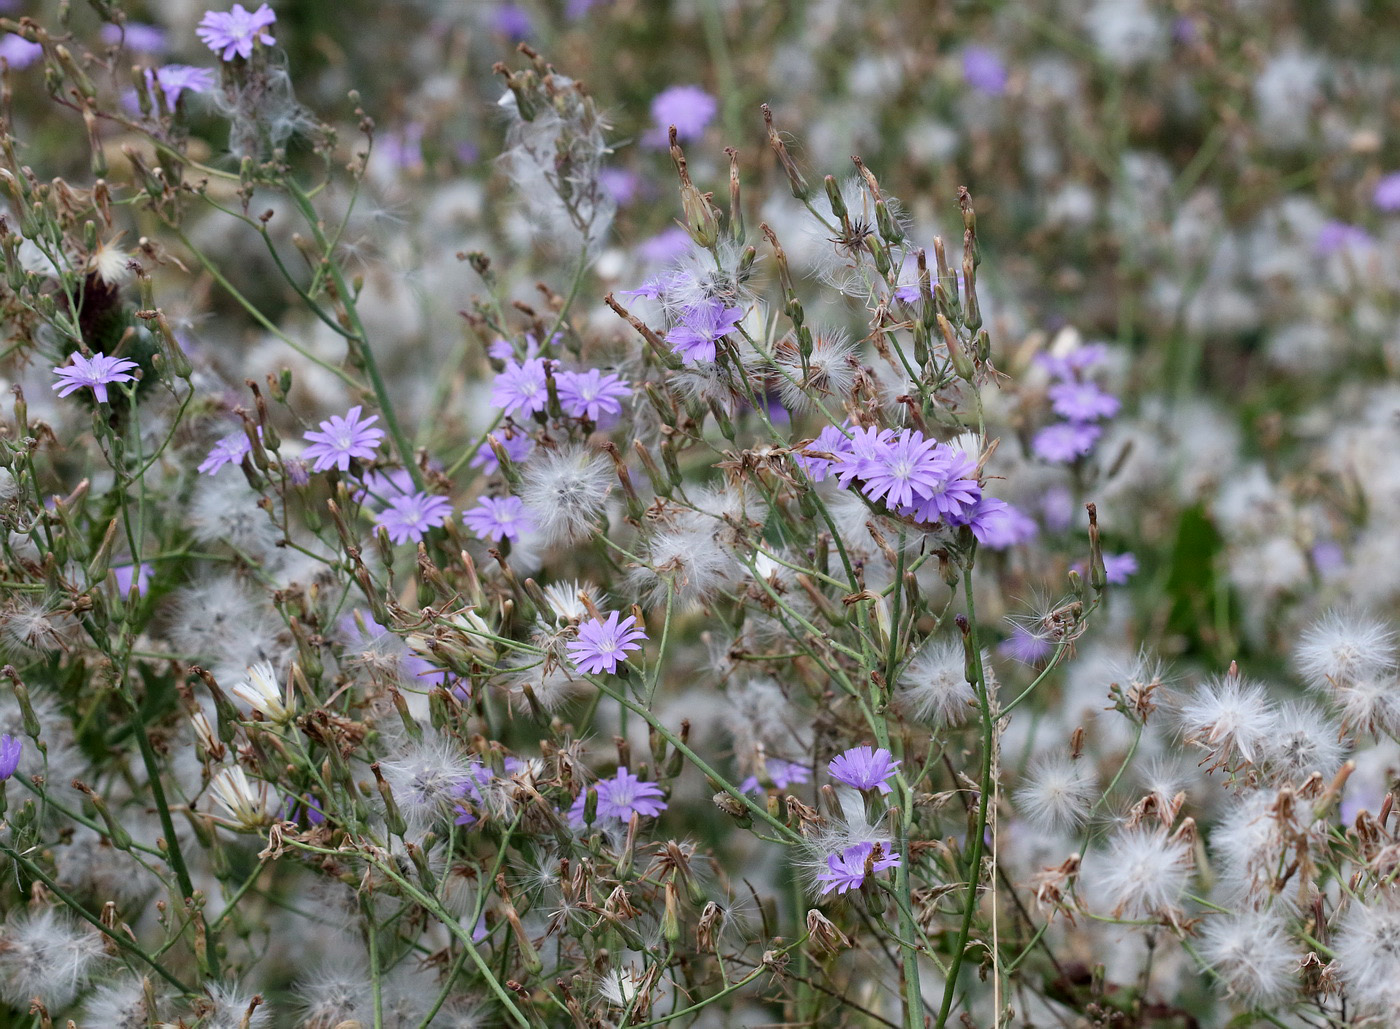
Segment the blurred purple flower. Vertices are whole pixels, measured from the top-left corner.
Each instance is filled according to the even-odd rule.
[[[1052,463],[1070,463],[1089,452],[1097,441],[1102,430],[1094,424],[1065,422],[1046,426],[1036,433],[1032,441],[1032,449],[1039,458]]]
[[[998,652],[1023,664],[1033,665],[1043,660],[1053,652],[1054,648],[1049,642],[1037,636],[1023,625],[1015,625],[1011,628],[1010,635],[998,646]]]
[[[962,63],[964,81],[973,88],[989,95],[1000,96],[1005,92],[1008,76],[1006,68],[1001,59],[993,50],[976,45],[970,45],[963,50]]]
[[[182,93],[187,91],[195,93],[204,93],[213,88],[215,80],[213,70],[178,64],[164,65],[157,70],[145,69],[146,83],[154,98],[154,84],[158,82],[165,99],[167,110],[173,112]]]
[[[1320,256],[1330,256],[1343,250],[1354,251],[1367,249],[1374,243],[1373,239],[1366,231],[1357,226],[1336,220],[1326,222],[1318,232],[1314,242],[1314,250]]]
[[[197,473],[213,476],[223,467],[228,464],[240,464],[243,458],[251,452],[251,444],[245,432],[241,429],[230,433],[217,441],[211,449],[205,459],[197,467]],[[256,429],[261,437],[261,426]]]
[[[0,736],[0,781],[8,780],[17,770],[23,750],[23,744],[21,739],[7,733]]]
[[[703,361],[713,361],[716,356],[716,341],[734,329],[745,313],[741,307],[728,307],[720,300],[713,299],[688,307],[681,315],[681,323],[669,330],[665,338],[685,364],[693,364]]]
[[[100,37],[103,43],[111,46],[122,45],[134,51],[154,54],[164,50],[166,43],[166,33],[162,28],[152,25],[129,21],[120,26],[112,23],[104,23],[100,30]]]
[[[700,138],[718,110],[718,104],[715,98],[696,85],[680,85],[666,88],[654,98],[651,105],[651,111],[654,127],[647,139],[655,145],[666,146],[669,142],[669,128],[674,125],[679,140],[683,142]]]
[[[481,468],[485,474],[495,474],[500,467],[496,454],[490,443],[491,438],[497,440],[511,462],[516,464],[523,463],[529,457],[535,446],[533,438],[520,432],[508,433],[503,431],[491,434],[478,448],[476,453],[470,462],[470,466]]]
[[[1121,405],[1117,398],[1104,392],[1095,383],[1084,381],[1064,381],[1051,386],[1048,391],[1054,412],[1061,417],[1074,422],[1087,422],[1102,418],[1112,418],[1119,410]]]
[[[828,870],[818,875],[817,880],[825,884],[821,891],[822,897],[833,890],[843,894],[852,889],[861,887],[865,880],[868,862],[870,873],[901,866],[901,856],[895,852],[884,856],[883,846],[880,857],[870,861],[876,846],[869,842],[861,842],[845,849],[838,854],[829,855],[827,859]]]
[[[1029,541],[1037,534],[1038,528],[1034,520],[1006,502],[990,496],[982,496],[972,508],[948,519],[950,524],[969,526],[978,542],[989,549],[998,550]]]
[[[614,168],[605,168],[598,173],[598,182],[619,207],[624,207],[632,202],[641,187],[641,179],[636,173],[626,169]]]
[[[151,575],[151,568],[146,563],[139,563],[134,565],[117,566],[112,569],[117,589],[122,597],[128,596],[134,582],[138,595],[144,596],[147,590]]]
[[[1109,583],[1119,585],[1126,584],[1129,578],[1138,572],[1139,564],[1134,554],[1130,552],[1119,554],[1104,554],[1103,558],[1106,578]]]
[[[532,34],[533,28],[531,21],[527,13],[520,7],[513,3],[505,3],[497,10],[495,18],[495,28],[497,32],[513,41],[523,40]]]
[[[1394,212],[1400,209],[1400,172],[1393,172],[1381,177],[1376,184],[1372,199],[1375,207],[1384,212]]]
[[[778,789],[785,789],[794,784],[809,783],[811,773],[807,766],[777,758],[767,757],[764,763],[767,775],[773,786]],[[756,776],[750,775],[739,786],[740,791],[746,793],[763,792],[763,787]]]
[[[42,57],[44,48],[39,44],[30,42],[17,35],[7,34],[0,38],[0,58],[6,61],[11,68],[20,69],[27,67]]]
[[[663,264],[679,258],[689,252],[692,244],[689,234],[680,227],[672,226],[641,242],[637,248],[637,253],[643,260],[656,264]]]

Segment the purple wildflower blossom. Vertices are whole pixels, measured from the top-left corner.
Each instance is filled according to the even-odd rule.
[[[1008,76],[1005,65],[995,52],[987,48],[975,45],[970,45],[964,49],[962,56],[962,66],[964,81],[973,88],[988,95],[999,96],[1005,92]]]
[[[597,795],[597,814],[600,819],[613,819],[626,823],[635,814],[647,817],[655,817],[668,807],[662,790],[656,783],[643,780],[621,765],[613,778],[600,780],[595,787]],[[582,791],[569,810],[569,821],[577,827],[584,827],[583,815],[588,792]]]
[[[766,774],[774,787],[781,790],[793,784],[801,784],[810,781],[810,771],[806,766],[781,759],[769,757],[765,761]],[[750,775],[739,786],[740,792],[748,793],[763,792],[763,787],[756,776]]]
[[[1333,219],[1324,224],[1317,234],[1314,241],[1314,250],[1320,256],[1330,256],[1344,250],[1351,252],[1365,250],[1373,244],[1373,239],[1363,228]]]
[[[496,11],[495,30],[513,41],[523,40],[532,34],[533,27],[527,12],[514,3],[506,3]]]
[[[137,590],[138,595],[144,595],[148,587],[151,575],[150,566],[144,563],[114,567],[112,571],[119,594],[126,597],[134,584]]]
[[[228,464],[240,464],[243,458],[251,452],[251,444],[245,432],[239,429],[219,439],[210,450],[207,456],[197,467],[197,473],[213,476],[217,474],[221,468]],[[259,437],[262,430],[258,426]]]
[[[7,34],[0,41],[0,56],[10,67],[18,70],[27,67],[42,57],[44,48],[38,43],[32,43],[17,35]]]
[[[891,509],[913,504],[916,496],[923,498],[942,490],[946,482],[949,469],[946,447],[941,447],[936,440],[927,439],[918,431],[903,431],[878,448],[862,473],[862,492],[872,500],[883,500]]]
[[[167,35],[164,30],[156,26],[128,21],[122,25],[104,22],[99,31],[103,43],[111,46],[124,45],[131,50],[148,53],[157,53],[164,49]]]
[[[891,752],[884,748],[872,749],[869,745],[849,749],[830,761],[828,771],[838,781],[862,790],[877,788],[881,794],[891,793],[893,788],[884,781],[895,774],[900,762],[892,759]]]
[[[236,55],[245,59],[250,58],[255,41],[269,46],[275,44],[275,38],[266,29],[276,21],[276,15],[266,3],[261,4],[256,11],[250,12],[240,3],[235,3],[229,12],[206,12],[196,30],[200,39],[224,61],[230,61]]]
[[[861,842],[845,849],[838,854],[829,855],[827,859],[828,871],[818,875],[817,880],[825,884],[820,893],[824,896],[833,889],[842,894],[863,885],[867,872],[877,872],[900,866],[902,857],[897,853],[884,854],[883,846],[880,852],[881,856],[871,859],[875,851],[875,845],[869,842]]]
[[[51,387],[64,398],[80,388],[91,388],[98,402],[107,403],[109,399],[107,386],[115,383],[133,381],[134,377],[127,373],[138,366],[134,361],[107,356],[101,352],[95,352],[91,358],[86,358],[77,352],[72,355],[72,364],[64,367],[54,367],[53,372],[62,380]]]
[[[1126,584],[1129,578],[1139,570],[1139,564],[1134,554],[1130,552],[1119,554],[1104,554],[1103,558],[1106,578],[1108,583],[1118,585]]]
[[[507,362],[505,368],[496,378],[492,387],[491,402],[509,415],[520,414],[527,416],[546,409],[548,399],[546,358],[528,358],[522,365],[512,360]]]
[[[601,372],[595,368],[584,372],[563,371],[556,375],[557,392],[562,410],[571,417],[585,417],[597,423],[604,413],[614,415],[621,413],[621,401],[632,394],[631,386],[617,374]]]
[[[920,521],[930,523],[965,518],[981,499],[981,488],[977,478],[976,462],[967,454],[945,447],[947,462],[942,480],[925,488],[912,505],[901,508],[901,513],[911,514]]]
[[[850,441],[840,427],[829,425],[822,429],[818,436],[800,452],[795,452],[793,456],[798,464],[814,482],[823,481],[837,465],[842,463],[852,454]],[[817,456],[828,453],[830,457]]]
[[[686,365],[703,361],[714,361],[716,354],[716,341],[734,329],[745,313],[741,307],[726,307],[720,300],[712,300],[689,307],[681,314],[681,323],[670,330],[665,338]]]
[[[496,473],[500,467],[496,454],[490,443],[491,438],[497,440],[511,462],[516,464],[523,463],[531,454],[535,445],[533,438],[520,432],[495,432],[483,442],[470,462],[471,467],[479,467],[488,475]]]
[[[446,498],[424,492],[415,492],[411,494],[389,498],[387,507],[379,514],[376,524],[385,528],[392,542],[398,544],[421,540],[431,528],[441,527],[452,514],[451,504]]]
[[[23,748],[22,740],[7,733],[0,736],[0,782],[8,779],[17,771]]]
[[[1041,459],[1054,463],[1070,463],[1089,452],[1098,440],[1101,430],[1096,424],[1064,422],[1046,426],[1036,433],[1032,441],[1032,449]]]
[[[1045,659],[1053,652],[1054,648],[1048,641],[1036,635],[1024,626],[1017,624],[1012,627],[1010,634],[998,647],[998,652],[1023,664],[1034,665]]]
[[[950,524],[969,526],[978,542],[989,549],[998,550],[1029,541],[1039,532],[1035,521],[1017,509],[998,498],[983,495],[974,506],[958,515],[948,519]]]
[[[1102,418],[1112,418],[1122,406],[1117,398],[1102,391],[1096,384],[1089,382],[1067,381],[1051,386],[1048,392],[1054,412],[1065,419],[1075,422],[1087,422]]]
[[[852,482],[863,477],[873,468],[878,467],[877,463],[883,450],[894,437],[894,431],[890,429],[881,429],[873,427],[862,427],[852,430],[848,442],[848,453],[844,455],[838,476],[838,482],[844,488],[848,488]]]
[[[636,627],[636,617],[630,616],[619,621],[619,612],[611,612],[606,622],[595,618],[580,624],[577,639],[567,644],[569,656],[579,671],[587,674],[614,673],[627,652],[641,649],[640,641],[648,638],[644,630]]]
[[[282,813],[282,819],[286,821],[303,822],[309,826],[322,825],[325,821],[325,815],[315,797],[309,793],[300,795],[287,795]]]
[[[681,85],[668,88],[656,95],[651,104],[651,112],[655,128],[648,138],[659,145],[667,145],[669,141],[669,127],[674,126],[679,140],[686,141],[700,138],[718,110],[718,104],[715,98],[696,85]]]
[[[355,405],[343,416],[334,416],[320,423],[319,429],[306,432],[303,437],[311,443],[303,452],[303,457],[314,459],[313,471],[322,472],[334,467],[346,472],[352,458],[373,459],[377,447],[385,435],[384,430],[371,426],[379,418],[375,414],[361,419],[362,405]]]
[[[399,468],[386,471],[377,470],[366,473],[362,479],[362,487],[352,491],[351,496],[358,503],[366,504],[374,508],[389,504],[390,499],[409,496],[417,491],[417,486],[413,481],[411,473],[406,469]]]
[[[1072,380],[1078,374],[1096,367],[1107,359],[1109,351],[1104,343],[1088,343],[1080,346],[1064,354],[1039,353],[1034,360],[1047,370],[1052,377],[1063,380]]]
[[[1389,213],[1400,210],[1400,172],[1393,172],[1383,176],[1377,181],[1372,197],[1373,204],[1380,211]]]
[[[148,88],[154,96],[154,84],[158,83],[165,98],[166,107],[169,112],[174,112],[180,96],[183,92],[205,93],[214,87],[214,73],[209,69],[177,64],[169,64],[154,70],[146,68],[145,76]]]
[[[475,508],[465,511],[461,520],[479,539],[498,542],[504,540],[519,542],[523,533],[531,531],[534,527],[520,497],[508,496],[503,498],[482,497]]]
[[[631,170],[618,168],[601,169],[598,175],[598,183],[619,207],[625,207],[635,199],[642,185],[641,177]]]

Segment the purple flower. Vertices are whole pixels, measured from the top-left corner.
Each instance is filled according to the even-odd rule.
[[[495,23],[496,31],[514,41],[522,40],[531,35],[533,28],[528,14],[521,8],[513,3],[508,3],[501,6],[496,12]]]
[[[998,550],[1029,541],[1039,532],[1035,521],[1017,509],[996,497],[982,496],[972,508],[948,519],[950,524],[969,526],[978,542],[989,549]]]
[[[157,26],[134,22],[127,22],[123,25],[104,23],[100,28],[100,39],[109,46],[124,45],[132,50],[149,53],[157,53],[165,48],[166,32]]]
[[[1072,380],[1079,373],[1089,370],[1105,361],[1108,355],[1108,347],[1102,343],[1088,343],[1080,346],[1062,355],[1043,353],[1036,355],[1035,361],[1046,369],[1052,377],[1063,380]]]
[[[7,733],[0,736],[0,782],[9,779],[17,770],[23,749],[22,740]]]
[[[698,86],[692,85],[679,85],[664,90],[652,100],[651,112],[655,128],[649,139],[658,145],[665,146],[669,144],[669,127],[674,126],[679,140],[686,141],[700,138],[718,110],[717,100]]]
[[[442,526],[452,514],[451,504],[446,498],[424,492],[415,492],[408,495],[393,497],[388,500],[388,506],[379,514],[376,524],[385,528],[391,540],[395,544],[421,540],[430,529]]]
[[[1118,585],[1126,584],[1129,578],[1139,570],[1139,565],[1135,555],[1130,552],[1115,555],[1104,553],[1103,558],[1106,578],[1108,583]]]
[[[655,263],[666,263],[682,256],[690,251],[692,242],[686,230],[677,226],[673,226],[641,242],[637,249],[638,255],[647,261]]]
[[[150,567],[144,563],[133,565],[118,566],[112,569],[118,591],[123,597],[128,596],[134,583],[139,595],[144,595],[147,589],[151,575]]]
[[[619,621],[619,612],[612,612],[605,622],[595,618],[580,624],[577,639],[566,644],[569,656],[579,671],[587,674],[614,673],[627,652],[641,649],[640,641],[648,638],[644,630],[635,627],[636,619],[632,615]]]
[[[275,38],[265,30],[276,21],[276,14],[263,2],[255,12],[247,11],[241,3],[235,3],[229,12],[206,12],[196,30],[198,36],[214,53],[220,53],[221,60],[230,61],[236,55],[245,59],[250,58],[255,41],[268,46],[275,44]]]
[[[138,366],[134,361],[107,356],[101,352],[95,352],[91,358],[86,358],[77,352],[72,355],[72,364],[65,367],[54,367],[53,372],[62,380],[51,387],[64,398],[80,388],[91,388],[98,402],[107,403],[109,399],[107,386],[115,383],[133,381],[134,376],[126,373]]]
[[[1374,206],[1381,211],[1389,213],[1400,210],[1400,172],[1393,172],[1383,176],[1377,181],[1372,198]]]
[[[963,77],[965,82],[973,88],[990,95],[997,96],[1004,94],[1007,83],[1007,71],[999,56],[992,50],[976,45],[970,45],[964,49],[962,56]]]
[[[480,467],[487,474],[493,474],[499,470],[500,466],[494,450],[489,443],[491,439],[497,440],[511,462],[518,464],[527,460],[534,448],[534,440],[529,436],[519,432],[492,433],[485,442],[483,442],[470,462],[471,467]]]
[[[716,341],[733,330],[744,314],[742,307],[726,307],[721,301],[712,299],[685,309],[681,316],[681,323],[670,330],[665,338],[686,365],[703,361],[714,361],[716,354]]]
[[[1052,644],[1031,632],[1027,627],[1018,624],[1013,626],[1009,637],[999,645],[998,651],[1004,655],[1023,664],[1033,665],[1043,660],[1053,652],[1054,648]]]
[[[849,488],[852,482],[860,478],[875,467],[883,450],[894,436],[894,431],[890,429],[880,429],[873,427],[863,427],[852,430],[848,442],[849,453],[845,455],[838,473],[838,482],[844,488]]]
[[[872,500],[883,500],[891,509],[914,503],[916,494],[923,499],[943,489],[949,471],[948,448],[940,447],[936,440],[925,439],[920,432],[907,430],[880,445],[862,471],[862,492]]]
[[[32,43],[17,35],[7,34],[0,41],[0,58],[6,61],[12,69],[21,69],[27,67],[43,56],[43,47],[37,43]]]
[[[1036,433],[1032,441],[1032,449],[1041,459],[1054,463],[1070,463],[1089,452],[1097,441],[1102,430],[1095,424],[1065,422],[1046,426]]]
[[[615,819],[625,823],[635,814],[648,817],[655,817],[668,807],[659,784],[642,780],[621,765],[612,779],[600,780],[595,786],[597,797],[597,814],[600,819]],[[585,824],[583,818],[587,795],[585,790],[575,800],[569,812],[570,823],[580,828]]]
[[[226,464],[239,464],[245,456],[251,452],[251,444],[245,432],[240,430],[231,433],[219,439],[211,449],[205,459],[197,467],[197,473],[213,476]],[[261,437],[261,426],[257,430]]]
[[[509,415],[519,414],[528,415],[545,410],[548,400],[546,358],[528,358],[522,365],[512,360],[507,362],[505,368],[496,378],[492,387],[491,402]]]
[[[892,788],[884,781],[895,774],[900,762],[892,759],[891,753],[885,748],[873,749],[867,745],[849,749],[831,760],[827,768],[832,777],[841,782],[861,790],[877,788],[881,794],[892,793]]]
[[[911,514],[921,522],[931,523],[965,518],[981,499],[981,488],[977,478],[976,462],[967,454],[945,447],[949,457],[943,480],[925,489],[912,505],[901,509],[901,513]]]
[[[563,371],[556,375],[556,386],[560,405],[564,413],[572,417],[585,417],[597,423],[604,413],[615,415],[621,412],[621,400],[631,395],[631,387],[619,375],[592,369],[586,372]]]
[[[384,472],[376,470],[366,473],[362,479],[362,487],[352,491],[351,496],[358,503],[366,504],[373,507],[389,503],[392,498],[409,496],[418,490],[408,469],[399,468]]]
[[[377,414],[361,419],[362,405],[355,405],[343,416],[334,416],[320,423],[319,429],[306,432],[303,437],[312,444],[303,450],[303,458],[314,458],[313,471],[322,472],[334,467],[347,472],[351,458],[369,460],[374,458],[376,449],[385,434],[383,430],[372,426],[378,419]]]
[[[158,83],[165,98],[167,110],[174,113],[180,95],[186,91],[201,93],[209,91],[214,86],[214,74],[211,70],[197,67],[170,63],[155,70],[145,69],[146,84],[154,96],[154,83]]]
[[[462,519],[468,528],[480,539],[497,542],[504,540],[519,542],[523,533],[531,531],[534,527],[520,497],[508,496],[503,498],[483,497],[473,509],[464,512]]]
[[[823,428],[816,438],[799,452],[794,452],[793,457],[798,464],[814,482],[823,481],[837,465],[843,463],[851,454],[851,442],[841,428],[836,426],[828,426]],[[830,457],[818,456],[827,453]]]
[[[1371,236],[1361,227],[1334,220],[1324,224],[1315,237],[1314,244],[1315,252],[1320,256],[1330,256],[1344,250],[1353,251],[1368,249],[1373,243]]]
[[[641,179],[636,173],[627,169],[613,168],[605,168],[598,172],[598,183],[619,207],[625,207],[634,200],[641,185]]]
[[[1065,419],[1075,422],[1087,422],[1102,418],[1112,418],[1119,411],[1120,403],[1117,398],[1104,392],[1093,382],[1065,381],[1049,387],[1048,393],[1054,412]]]
[[[879,856],[875,856],[875,844],[864,842],[846,848],[838,854],[829,855],[827,859],[828,871],[818,875],[817,880],[825,884],[821,891],[822,897],[833,890],[843,894],[851,889],[861,887],[868,872],[876,872],[900,866],[902,858],[896,852],[884,856],[883,845],[879,852]]]
[[[810,771],[806,766],[781,759],[769,757],[765,761],[766,775],[776,789],[786,789],[789,785],[805,783],[810,780]],[[757,777],[750,775],[739,786],[740,791],[746,793],[762,792],[763,788]]]
[[[303,822],[310,826],[322,825],[325,821],[325,815],[315,797],[308,793],[300,795],[288,795],[283,808],[282,817],[284,821]]]

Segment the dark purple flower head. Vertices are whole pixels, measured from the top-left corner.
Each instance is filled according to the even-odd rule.
[[[496,473],[500,467],[496,454],[490,443],[490,438],[497,440],[511,462],[517,464],[522,463],[528,459],[535,446],[533,438],[518,431],[514,432],[500,431],[492,434],[483,442],[470,462],[471,467],[479,467],[488,475]]]
[[[362,405],[355,405],[343,416],[334,416],[320,423],[319,429],[306,432],[303,437],[312,444],[304,449],[302,457],[314,460],[313,471],[322,472],[334,467],[347,472],[352,457],[370,461],[375,457],[376,449],[386,433],[372,424],[378,420],[377,414],[362,418]]]
[[[1088,422],[1103,418],[1112,418],[1122,406],[1117,398],[1104,392],[1094,382],[1082,381],[1064,381],[1050,387],[1048,393],[1054,412],[1061,417],[1074,422]]]
[[[584,372],[563,371],[556,374],[556,386],[561,409],[571,417],[586,417],[594,422],[599,422],[604,414],[616,415],[622,413],[621,401],[632,394],[631,386],[617,374],[602,372],[594,368]]]
[[[91,358],[86,358],[77,352],[72,355],[72,365],[52,368],[61,381],[52,387],[60,397],[66,397],[80,388],[92,388],[97,401],[107,403],[109,399],[107,386],[115,383],[133,381],[134,377],[127,372],[138,367],[134,361],[107,356],[101,352],[95,352]]]
[[[900,854],[891,852],[886,856],[882,845],[877,855],[875,843],[863,842],[852,845],[837,854],[829,855],[827,859],[827,871],[819,874],[817,880],[825,884],[820,893],[824,896],[834,890],[842,895],[851,889],[857,889],[863,885],[867,874],[901,866]]]
[[[895,775],[900,762],[892,759],[891,752],[883,748],[873,749],[868,745],[849,749],[831,760],[827,768],[832,777],[841,782],[861,790],[876,788],[883,794],[892,793],[892,788],[884,781]]]
[[[446,498],[424,492],[416,492],[390,498],[387,506],[379,515],[376,524],[385,528],[392,542],[398,544],[420,541],[431,528],[443,526],[452,513],[451,504]]]
[[[606,622],[595,618],[579,624],[577,639],[566,644],[569,656],[578,670],[586,674],[614,673],[628,651],[641,650],[641,641],[648,639],[644,630],[637,628],[634,615],[619,621],[619,612],[611,612]]]
[[[1377,181],[1372,197],[1373,204],[1378,210],[1389,213],[1400,210],[1400,172],[1393,172],[1383,176]]]
[[[251,444],[245,432],[239,429],[219,439],[211,449],[205,459],[197,467],[198,473],[213,476],[223,467],[228,464],[240,464],[243,458],[251,452]],[[259,437],[262,430],[258,426]]]
[[[807,783],[810,779],[811,772],[806,766],[778,758],[768,757],[764,763],[768,779],[776,789],[784,790],[793,784]],[[739,786],[740,791],[746,793],[762,792],[764,788],[756,776],[750,775]]]
[[[679,140],[683,142],[700,138],[718,110],[717,100],[698,86],[692,85],[679,85],[664,90],[653,99],[651,106],[654,128],[648,139],[663,147],[669,143],[669,128],[674,125]]]
[[[522,364],[508,360],[505,368],[496,378],[492,387],[492,403],[510,415],[520,414],[525,416],[545,410],[548,400],[546,358],[529,358]]]
[[[742,307],[726,307],[721,300],[713,299],[706,302],[688,307],[681,315],[681,323],[670,330],[665,338],[685,364],[693,364],[703,361],[713,361],[716,356],[716,342],[735,328],[744,315]]]
[[[613,778],[600,780],[594,788],[597,795],[597,817],[601,819],[629,822],[634,813],[645,817],[655,817],[668,807],[662,790],[657,783],[642,780],[621,765]],[[577,828],[584,827],[584,812],[587,800],[587,791],[582,791],[573,803],[569,812],[569,822]]]
[[[1032,441],[1032,449],[1039,458],[1052,463],[1071,463],[1091,450],[1101,434],[1101,430],[1096,424],[1065,422],[1047,426],[1038,431]]]
[[[0,782],[9,779],[17,770],[23,749],[22,740],[7,733],[0,736]]]
[[[224,61],[231,61],[236,55],[245,59],[250,58],[255,41],[271,47],[276,40],[267,30],[276,20],[276,15],[266,3],[261,4],[256,11],[250,12],[240,3],[235,3],[229,12],[206,12],[196,30],[201,40]]]
[[[533,27],[527,12],[514,3],[506,3],[497,10],[495,20],[495,30],[513,41],[524,40],[532,34]]]
[[[999,56],[993,51],[987,48],[971,44],[963,50],[962,63],[964,81],[973,88],[989,95],[1000,96],[1005,92],[1008,76],[1006,68]]]
[[[513,495],[502,498],[483,497],[475,507],[465,512],[462,517],[463,522],[479,539],[498,542],[504,540],[519,542],[523,533],[531,531],[534,527],[521,499]]]

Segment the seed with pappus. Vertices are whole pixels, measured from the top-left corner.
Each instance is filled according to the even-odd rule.
[[[648,638],[644,630],[637,628],[634,615],[621,620],[618,612],[611,612],[606,621],[593,618],[579,626],[578,639],[567,644],[568,655],[579,671],[588,674],[613,674],[628,652],[642,649],[641,642]]]
[[[84,923],[80,923],[51,907],[27,913],[14,913],[0,930],[0,995],[13,1006],[27,1008],[35,996],[51,1009],[61,1008],[71,1001],[90,977],[105,954],[101,935]]]

